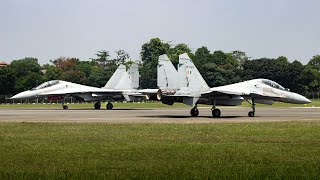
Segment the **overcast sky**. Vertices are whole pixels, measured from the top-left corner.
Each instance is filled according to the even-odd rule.
[[[210,51],[220,50],[227,52],[238,50],[245,51],[251,58],[287,56],[289,61],[298,60],[305,64],[315,55],[320,53],[320,0],[314,0],[116,0],[112,1],[104,0],[0,0],[0,61],[12,62],[11,60],[27,57],[37,57],[42,64],[47,63],[51,60],[62,56],[79,58],[85,60],[93,57],[97,50],[106,50],[114,54],[114,50],[123,49],[129,53],[133,59],[140,59],[141,45],[153,38],[157,37],[172,44],[185,43],[194,51],[201,46],[207,46]]]

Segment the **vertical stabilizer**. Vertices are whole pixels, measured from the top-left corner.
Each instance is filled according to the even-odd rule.
[[[178,87],[177,71],[170,60],[166,54],[159,56],[157,70],[157,86],[161,89],[177,89]]]
[[[129,79],[129,75],[128,72],[123,72],[121,75],[121,77],[117,84],[114,88],[114,89],[119,90],[130,90],[134,89],[132,87],[132,82],[130,78]]]
[[[190,58],[186,53],[179,55],[179,67],[178,71],[179,77],[179,85],[182,87],[186,87],[190,89],[209,89],[209,87]]]
[[[121,64],[114,73],[106,84],[103,88],[108,89],[114,89],[116,87],[120,80],[123,73],[126,72],[126,66]]]
[[[131,65],[127,72],[129,76],[130,81],[131,79],[131,84],[133,89],[138,89],[139,87],[139,69],[138,64],[135,63]]]

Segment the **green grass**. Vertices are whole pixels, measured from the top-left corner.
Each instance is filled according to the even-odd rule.
[[[131,102],[125,103],[118,102],[120,103],[114,103],[114,108],[190,108],[190,106],[182,104],[183,103],[176,103],[172,106],[167,105],[163,104],[160,102],[156,102],[134,103]],[[0,108],[58,108],[56,109],[62,108],[61,104],[0,104]],[[257,107],[320,107],[320,100],[312,100],[312,103],[304,105],[305,104],[295,104],[281,103],[277,102],[272,105],[267,105],[257,104]],[[68,104],[69,108],[74,109],[89,108],[93,108],[95,104],[91,103],[82,103],[78,104]],[[240,107],[250,107],[250,104],[244,101]],[[201,107],[210,107],[212,106],[204,105],[198,105]],[[102,108],[105,108],[106,104],[102,102]]]
[[[277,123],[203,124],[90,124],[10,123],[0,123],[0,179],[59,179],[63,178],[84,179],[104,178],[111,179],[210,179],[214,178],[235,179],[320,179],[320,123]]]

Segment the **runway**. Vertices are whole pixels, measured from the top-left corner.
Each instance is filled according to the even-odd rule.
[[[233,108],[223,107],[225,108],[220,108],[221,112],[221,118],[212,118],[210,108],[199,108],[200,113],[198,117],[195,118],[190,116],[190,109],[179,108],[175,109],[171,108],[161,109],[121,109],[107,110],[103,109],[99,110],[89,109],[70,109],[68,110],[58,109],[0,109],[0,122],[32,122],[67,123],[181,123],[181,124],[185,123],[189,124],[196,123],[223,123],[272,122],[286,122],[290,121],[295,122],[320,122],[320,108],[256,108],[256,117],[248,117],[247,114],[250,110],[250,108],[237,107]]]

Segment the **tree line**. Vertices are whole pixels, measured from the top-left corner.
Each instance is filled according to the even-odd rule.
[[[219,50],[217,51],[211,51],[206,47],[200,47],[193,52],[187,44],[182,43],[174,45],[167,42],[162,41],[158,38],[154,38],[142,45],[140,54],[141,58],[139,62],[140,69],[140,88],[157,88],[157,67],[158,55],[167,54],[176,68],[178,66],[178,55],[186,52],[190,56],[196,66],[210,87],[219,86],[256,78],[266,78],[277,82],[283,86],[290,89],[295,92],[303,94],[309,97],[317,93],[319,98],[320,84],[320,55],[315,55],[305,66],[297,60],[290,62],[284,55],[277,58],[268,58],[252,59],[247,56],[245,52],[241,51],[224,52]],[[111,57],[108,51],[103,50],[94,55],[95,57],[84,61],[74,57],[61,57],[54,60],[51,60],[49,64],[40,65],[36,58],[28,57],[23,59],[13,60],[7,67],[0,67],[0,95],[12,95],[25,90],[28,90],[46,81],[58,79],[91,86],[99,87],[103,87],[116,69],[119,64],[131,65],[132,61],[127,61],[131,56],[123,50],[118,50],[115,57]]]

